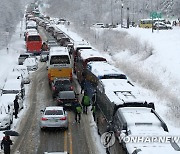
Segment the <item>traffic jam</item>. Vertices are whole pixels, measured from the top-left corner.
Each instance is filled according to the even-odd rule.
[[[10,130],[13,122],[13,115],[17,116],[18,112],[24,108],[23,102],[26,94],[25,89],[25,85],[31,84],[31,74],[39,69],[39,64],[44,63],[46,67],[46,75],[53,99],[56,105],[48,106],[41,110],[41,117],[39,125],[42,132],[55,131],[51,128],[63,128],[63,131],[69,131],[68,125],[69,121],[68,114],[73,113],[76,122],[82,126],[81,120],[83,115],[90,112],[97,127],[97,133],[101,139],[103,145],[106,153],[111,154],[121,153],[134,154],[146,154],[152,151],[155,153],[162,153],[177,154],[180,150],[178,144],[170,139],[165,143],[159,143],[147,142],[151,139],[158,139],[164,136],[170,136],[168,127],[156,110],[155,104],[144,97],[136,84],[131,82],[129,78],[123,72],[113,65],[109,63],[107,58],[100,52],[92,46],[86,41],[67,34],[66,26],[70,23],[61,19],[55,21],[49,17],[40,17],[37,7],[32,10],[26,12],[25,17],[26,29],[24,33],[25,47],[27,52],[19,54],[18,64],[9,75],[5,84],[2,90],[1,102],[3,103],[0,109],[2,115],[0,120],[1,124],[1,129]],[[15,98],[18,102],[18,110],[17,112],[14,103]],[[62,149],[62,154],[73,153]],[[136,140],[145,141],[139,143],[129,141]],[[81,87],[77,90],[76,83]],[[51,153],[59,153],[57,151]],[[47,36],[43,36],[45,33]]]

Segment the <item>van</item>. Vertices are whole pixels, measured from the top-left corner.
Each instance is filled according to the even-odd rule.
[[[71,61],[68,50],[66,47],[51,47],[49,55],[49,58],[47,63],[48,69],[48,78],[50,83],[56,78],[67,78],[71,80],[72,80],[72,66]]]

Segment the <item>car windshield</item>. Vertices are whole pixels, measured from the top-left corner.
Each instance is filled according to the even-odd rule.
[[[58,94],[60,99],[75,99],[75,93],[72,91],[68,91],[70,92],[61,92]]]
[[[63,115],[63,111],[61,110],[46,110],[45,113],[45,115]]]

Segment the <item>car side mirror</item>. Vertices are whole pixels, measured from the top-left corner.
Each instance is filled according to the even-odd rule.
[[[43,110],[39,110],[43,113],[45,111]]]

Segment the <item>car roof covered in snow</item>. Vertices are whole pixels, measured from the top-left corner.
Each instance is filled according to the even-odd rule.
[[[62,47],[56,46],[58,47],[52,47],[50,50],[49,56],[58,55],[68,55],[69,57],[69,53],[67,47]]]
[[[100,79],[106,76],[111,76],[113,77],[114,75],[114,78],[120,76],[120,75],[124,75],[124,77],[125,77],[124,73],[119,70],[119,69],[112,65],[106,62],[100,62],[96,61],[98,62],[89,62],[87,65],[87,69],[91,71],[94,75]]]
[[[140,92],[138,88],[132,85],[129,81],[120,79],[101,79],[100,82],[102,84],[104,93],[105,93],[109,100],[115,104],[118,105],[125,103],[130,103],[139,102],[141,103],[146,101],[146,100],[141,94],[140,96]]]
[[[13,79],[8,79],[5,84],[3,88],[3,90],[21,90],[21,80]]]
[[[158,154],[156,153],[163,154],[179,154],[180,152],[177,148],[177,151],[173,146],[174,143],[166,142],[168,143],[159,143],[161,142],[157,143],[158,142],[151,143],[147,142],[149,143],[141,143],[137,142],[139,143],[127,143],[126,146],[127,151],[132,154],[134,151],[138,151],[137,154]]]
[[[104,59],[105,62],[106,60],[106,58],[98,51],[94,49],[80,49],[79,51],[79,55],[80,54],[82,59],[84,60],[92,58],[99,58]]]

